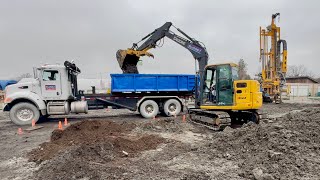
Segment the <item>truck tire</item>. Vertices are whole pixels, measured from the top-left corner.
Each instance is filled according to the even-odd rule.
[[[15,104],[11,109],[9,115],[10,113],[10,118],[12,122],[13,122],[17,125],[28,125],[32,124],[32,120],[34,119],[36,123],[38,121],[40,116],[40,112],[36,106],[30,103],[24,102],[21,103]]]
[[[178,100],[174,99],[170,99],[168,100],[164,103],[163,110],[165,115],[166,113],[166,116],[171,116],[178,115],[181,111],[181,104]]]
[[[141,115],[145,118],[152,118],[156,116],[159,112],[159,107],[157,103],[155,101],[151,100],[147,100],[145,101],[140,105],[139,110]]]

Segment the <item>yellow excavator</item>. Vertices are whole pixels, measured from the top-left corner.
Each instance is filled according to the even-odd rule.
[[[264,29],[260,27],[260,61],[262,66],[262,70],[260,76],[260,81],[263,91],[263,98],[264,102],[270,102],[281,103],[282,99],[281,94],[288,91],[285,87],[286,82],[287,64],[287,45],[286,41],[280,38],[280,28],[275,23],[275,19],[280,16],[280,12],[272,15],[271,25]]]
[[[149,34],[137,43],[134,43],[132,47],[126,50],[118,50],[116,56],[120,67],[123,71],[123,73],[138,73],[137,64],[141,56],[154,56],[147,51],[157,47],[157,43],[162,39],[166,37],[170,39],[189,50],[198,64],[199,69],[196,76],[195,93],[195,108],[189,108],[188,111],[191,120],[196,123],[203,125],[215,130],[222,129],[225,125],[240,124],[250,121],[258,123],[261,118],[261,114],[259,111],[262,105],[262,95],[259,82],[255,80],[238,80],[238,68],[237,64],[231,63],[218,64],[208,65],[209,56],[205,47],[202,43],[189,36],[180,29],[175,27],[184,37],[182,37],[169,30],[171,26],[174,27],[171,22],[167,22],[162,26]],[[138,43],[142,42],[144,41],[142,45],[138,46]]]

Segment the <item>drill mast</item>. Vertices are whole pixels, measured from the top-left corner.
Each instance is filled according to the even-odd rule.
[[[284,87],[286,83],[287,61],[287,44],[285,40],[280,39],[280,28],[275,24],[275,20],[281,13],[277,13],[272,15],[271,25],[264,29],[260,27],[260,62],[262,63],[261,82],[262,87],[263,91],[269,95],[277,103],[281,103],[281,92],[285,92],[287,91]]]

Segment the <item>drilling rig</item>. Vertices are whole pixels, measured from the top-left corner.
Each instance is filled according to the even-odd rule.
[[[281,97],[282,92],[287,92],[287,89],[285,87],[286,82],[287,62],[287,45],[286,41],[280,38],[280,28],[276,25],[275,21],[277,17],[280,17],[280,13],[272,14],[272,20],[270,25],[264,29],[260,25],[260,61],[262,65],[262,70],[260,76],[260,80],[261,86],[263,93],[263,99],[265,102],[269,102],[282,103],[282,95]]]

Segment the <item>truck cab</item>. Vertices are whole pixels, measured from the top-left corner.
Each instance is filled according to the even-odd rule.
[[[27,78],[23,79],[16,84],[9,86],[5,89],[5,97],[4,101],[5,105],[4,111],[10,111],[10,118],[15,124],[22,125],[31,124],[32,120],[38,121],[40,117],[45,117],[51,115],[60,115],[69,114],[70,112],[79,113],[87,113],[88,107],[86,101],[77,101],[77,76],[80,72],[80,69],[73,63],[66,61],[63,66],[59,64],[51,65],[44,65],[34,69],[34,78]]]

